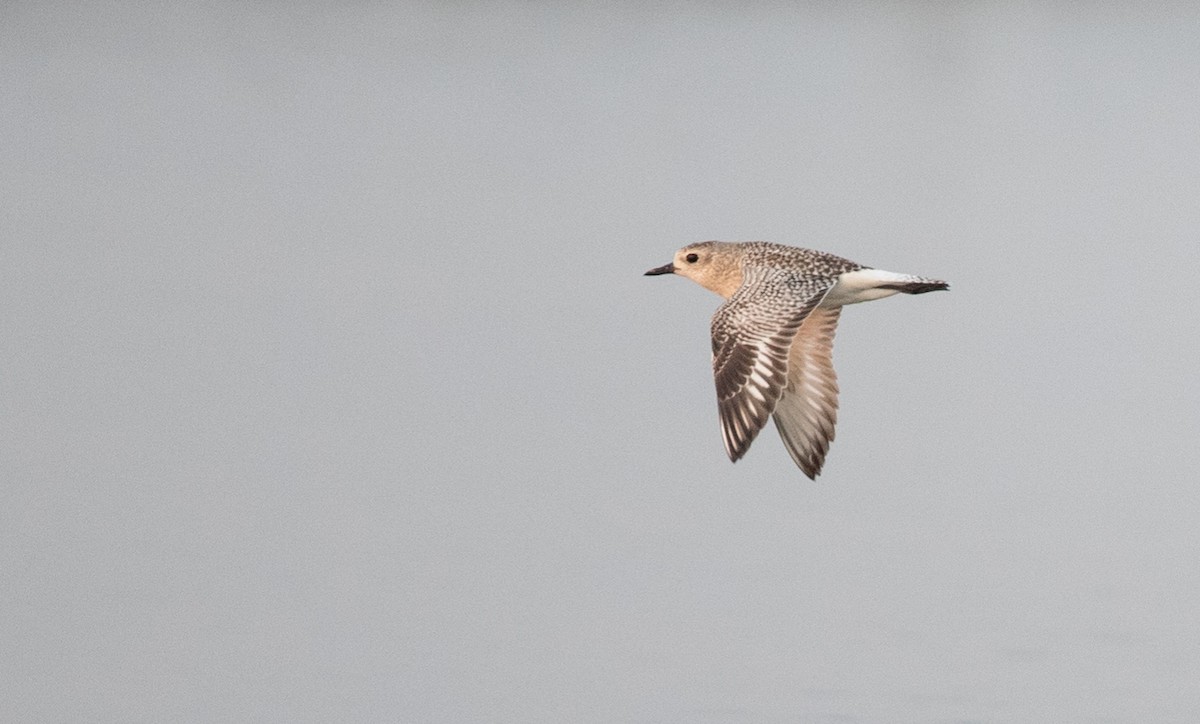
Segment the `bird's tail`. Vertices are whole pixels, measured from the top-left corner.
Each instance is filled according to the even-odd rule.
[[[911,276],[904,279],[880,285],[880,288],[889,289],[908,294],[921,294],[934,291],[948,290],[950,285],[946,282],[922,277]]]

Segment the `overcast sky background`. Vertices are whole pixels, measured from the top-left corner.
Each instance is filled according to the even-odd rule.
[[[358,722],[1155,722],[1200,720],[1200,327],[1194,289],[1200,255],[1200,8],[1183,4],[967,3],[668,4],[458,3],[5,3],[0,8],[0,713],[3,721]],[[834,354],[843,392],[838,435],[819,483],[807,481],[769,430],[736,466],[722,452],[709,360],[708,322],[720,299],[682,278],[640,276],[687,242],[766,239],[824,249],[872,266],[950,280],[952,291],[847,308]]]

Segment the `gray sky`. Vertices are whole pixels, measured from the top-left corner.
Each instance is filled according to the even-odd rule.
[[[0,718],[7,721],[752,722],[1128,722],[1200,720],[1200,451],[1199,311],[1189,285],[1200,262],[1200,10],[1179,4],[742,4],[569,6],[555,3],[303,4],[97,4],[6,2],[0,12],[0,353]],[[771,431],[735,466],[723,454],[709,364],[708,321],[720,299],[682,279],[641,277],[686,242],[761,239],[824,249],[872,266],[951,280],[952,292],[856,305],[843,313],[835,356],[843,392],[838,436],[818,484],[803,478]]]

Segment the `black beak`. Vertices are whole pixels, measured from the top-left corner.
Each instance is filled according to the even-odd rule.
[[[650,276],[661,275],[675,273],[675,268],[672,262],[665,265],[649,270],[643,275]]]

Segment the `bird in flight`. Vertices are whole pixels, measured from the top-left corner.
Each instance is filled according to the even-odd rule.
[[[918,294],[950,288],[944,281],[874,269],[825,252],[764,242],[728,242],[708,241],[691,244],[677,251],[672,262],[645,272],[647,276],[678,274],[725,298],[711,320],[713,366],[724,447],[732,462],[741,459],[771,416],[792,459],[811,480],[819,475],[835,431],[839,392],[832,362],[832,345],[841,306],[888,297],[897,293]]]

